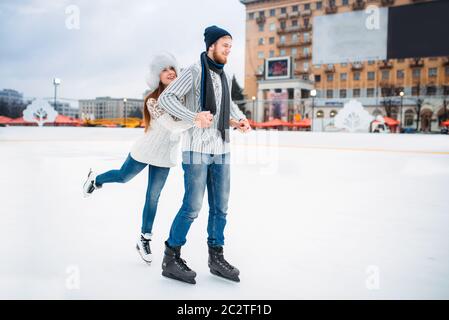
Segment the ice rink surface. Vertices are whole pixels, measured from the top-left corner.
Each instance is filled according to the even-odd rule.
[[[171,222],[180,206],[183,194],[183,174],[180,166],[172,169],[160,199],[152,244],[154,260],[151,266],[144,263],[134,249],[139,233],[147,179],[146,170],[126,184],[108,184],[88,199],[82,198],[82,185],[90,167],[99,172],[120,167],[134,141],[143,133],[143,129],[0,127],[0,299],[338,299],[449,299],[449,135],[396,135],[259,131],[245,135],[234,133],[232,137],[232,161],[231,194],[226,231],[225,257],[241,270],[241,283],[234,283],[210,275],[207,265],[206,228],[208,209],[206,196],[199,217],[193,224],[182,252],[190,267],[198,273],[196,286],[161,277],[163,250]]]

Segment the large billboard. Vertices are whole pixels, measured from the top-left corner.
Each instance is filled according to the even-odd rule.
[[[265,79],[269,80],[286,79],[291,78],[291,57],[282,57],[270,58],[266,59],[265,64]]]

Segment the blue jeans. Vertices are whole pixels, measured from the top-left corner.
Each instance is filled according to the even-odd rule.
[[[111,170],[97,176],[95,182],[97,186],[101,186],[105,183],[126,183],[138,174],[148,165],[148,183],[145,203],[143,211],[141,233],[151,233],[157,209],[159,198],[169,173],[170,168],[159,167],[136,161],[129,155],[119,170]]]
[[[172,224],[169,237],[167,241],[170,246],[183,246],[186,242],[186,237],[190,227],[195,218],[197,218],[202,206],[202,203],[206,186],[208,192],[209,212],[208,225],[207,230],[208,234],[207,243],[211,246],[224,246],[224,230],[226,223],[226,219],[230,189],[230,153],[219,155],[196,153],[198,152],[183,152],[183,161],[182,165],[184,172],[184,182],[185,192],[182,205],[175,218]]]

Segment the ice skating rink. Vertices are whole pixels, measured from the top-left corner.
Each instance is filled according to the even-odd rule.
[[[138,238],[147,179],[146,170],[127,184],[107,184],[90,198],[82,199],[82,184],[90,167],[99,172],[120,167],[134,140],[143,133],[143,129],[0,127],[0,299],[372,299],[449,299],[449,135],[403,135],[254,131],[248,135],[233,132],[231,194],[226,232],[225,257],[241,270],[241,283],[233,283],[210,275],[207,265],[206,227],[208,210],[206,197],[199,217],[192,226],[182,255],[198,274],[195,287],[161,277],[161,266],[164,244],[172,220],[180,206],[183,193],[183,176],[180,166],[172,169],[159,203],[152,244],[154,259],[152,266],[144,264],[134,248]]]

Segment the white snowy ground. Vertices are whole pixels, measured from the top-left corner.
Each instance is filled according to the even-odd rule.
[[[233,283],[210,275],[207,265],[206,227],[208,206],[206,197],[199,217],[192,226],[182,255],[198,274],[195,287],[161,277],[161,263],[164,244],[172,220],[180,205],[183,193],[183,178],[180,166],[172,170],[161,198],[154,228],[154,261],[151,267],[142,262],[134,248],[139,231],[147,177],[146,171],[125,185],[108,185],[88,199],[82,199],[81,187],[90,166],[99,172],[120,166],[134,140],[143,133],[140,129],[68,128],[35,128],[7,127],[0,130],[0,298],[41,299],[288,299],[449,299],[449,137],[441,135],[391,135],[258,131],[245,136],[235,132],[233,139],[232,187],[225,248],[226,257],[241,270],[241,283]]]

